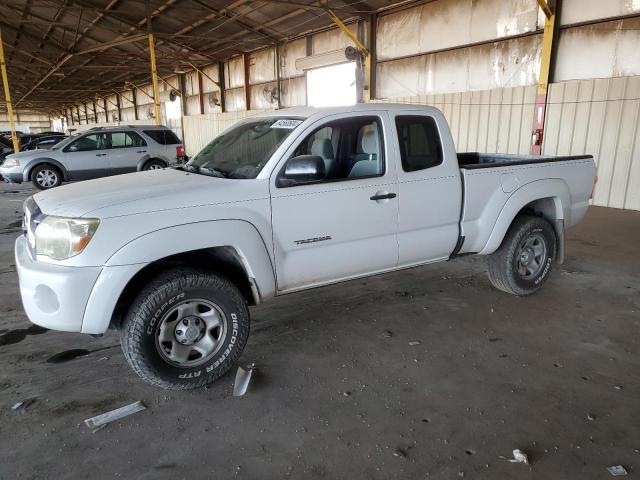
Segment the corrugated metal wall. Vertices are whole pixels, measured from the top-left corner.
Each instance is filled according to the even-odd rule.
[[[599,180],[593,201],[594,205],[640,210],[640,76],[562,82],[550,85],[543,149],[544,155],[573,155],[592,154],[597,164]],[[443,111],[449,123],[457,150],[487,152],[529,154],[532,126],[536,93],[536,86],[436,95],[404,97],[380,101],[432,105]]]
[[[223,131],[242,119],[250,117],[260,113],[260,110],[243,111],[239,111],[199,115],[192,115],[183,117],[183,124],[185,135],[184,141],[187,155],[191,157],[198,153],[207,144]]]
[[[598,166],[598,180],[593,201],[594,205],[640,210],[640,76],[572,81],[558,83],[550,85],[543,150],[543,154],[564,155],[593,154]]]
[[[529,153],[531,138],[531,132],[536,93],[536,87],[529,86],[469,92],[394,98],[395,99],[379,101],[386,103],[390,102],[432,105],[441,110],[447,119],[458,151],[472,151],[502,153]]]

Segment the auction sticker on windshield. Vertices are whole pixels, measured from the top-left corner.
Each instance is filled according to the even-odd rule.
[[[272,124],[270,128],[293,129],[294,129],[302,123],[302,120],[292,119],[280,119],[278,120]]]

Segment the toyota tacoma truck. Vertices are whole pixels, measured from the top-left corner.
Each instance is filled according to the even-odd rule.
[[[99,335],[112,328],[120,331],[122,349],[130,366],[143,380],[167,389],[188,389],[206,385],[226,373],[241,354],[249,336],[249,307],[278,296],[347,280],[448,260],[467,254],[487,255],[490,282],[502,291],[516,295],[534,294],[548,278],[554,263],[563,261],[565,230],[580,221],[586,213],[595,182],[596,170],[592,156],[552,157],[457,153],[444,115],[435,108],[416,105],[366,104],[330,109],[295,108],[265,113],[240,122],[218,136],[183,166],[82,182],[39,193],[27,199],[24,206],[24,234],[17,239],[15,249],[21,296],[29,320],[50,329]]]

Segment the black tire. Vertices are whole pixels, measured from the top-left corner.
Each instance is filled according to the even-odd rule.
[[[516,218],[510,227],[499,249],[489,256],[488,271],[489,278],[494,287],[507,293],[522,296],[531,294],[540,289],[549,276],[556,257],[557,243],[555,231],[548,221],[542,218],[525,215],[521,215]],[[539,254],[541,247],[545,253]]]
[[[176,268],[160,274],[143,289],[134,301],[126,315],[121,333],[121,343],[124,354],[132,369],[145,381],[161,388],[179,390],[199,388],[211,383],[229,371],[244,349],[249,335],[249,313],[246,301],[237,287],[227,279],[219,275],[188,268]],[[188,305],[192,302],[197,304],[201,302],[212,302],[220,312],[225,329],[225,338],[220,340],[218,349],[211,353],[212,357],[202,358],[203,363],[189,366],[173,364],[167,357],[168,351],[160,339],[163,334],[161,324],[174,335],[172,342],[177,342],[176,337],[181,320],[173,324],[168,323],[171,312],[183,305]],[[192,315],[184,318],[198,318]]]
[[[35,187],[41,190],[45,190],[59,186],[62,183],[63,179],[62,173],[59,168],[48,164],[41,164],[34,167],[31,173],[31,181]]]
[[[167,167],[167,165],[164,161],[155,159],[151,159],[146,162],[141,170],[145,171],[157,169],[162,169]]]

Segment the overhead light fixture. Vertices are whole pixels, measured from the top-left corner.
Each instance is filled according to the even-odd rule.
[[[182,66],[178,65],[174,68],[173,73],[178,74],[185,74],[186,72],[186,70],[184,66]]]

